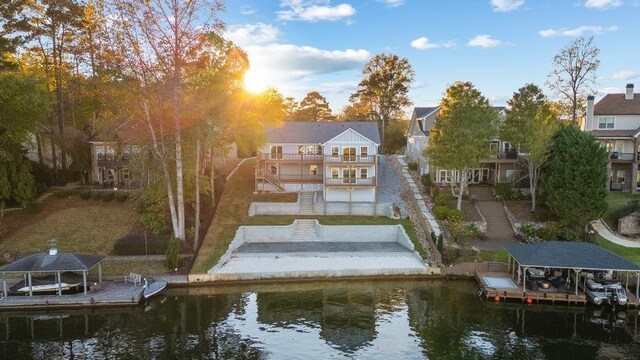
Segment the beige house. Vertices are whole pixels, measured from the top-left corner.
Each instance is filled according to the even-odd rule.
[[[267,143],[258,149],[257,154],[258,161],[255,176],[255,191],[281,192],[322,191],[325,201],[348,202],[375,202],[377,181],[377,155],[380,139],[377,124],[373,122],[285,122],[281,127],[266,131]]]
[[[520,165],[518,152],[514,145],[496,137],[486,145],[495,150],[495,154],[482,163],[480,167],[471,170],[469,177],[469,184],[492,184],[508,182],[516,186],[528,186],[526,180],[528,176],[524,168]],[[407,135],[406,155],[418,164],[418,171],[422,174],[430,174],[435,182],[442,185],[448,184],[458,175],[451,170],[437,168],[429,164],[428,159],[424,157],[424,151],[429,145],[429,136],[434,127],[440,108],[441,107],[418,107],[414,108]],[[505,107],[493,107],[499,112],[500,118],[504,121],[505,113]]]
[[[609,190],[637,192],[640,181],[640,176],[638,172],[638,163],[640,156],[640,151],[638,138],[640,134],[640,94],[634,94],[634,84],[626,84],[625,93],[609,94],[596,103],[593,96],[587,97],[587,114],[585,124],[585,131],[594,135],[605,145],[609,152],[609,162],[608,166],[609,178]]]

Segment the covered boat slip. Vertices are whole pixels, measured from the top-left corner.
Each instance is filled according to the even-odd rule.
[[[628,298],[627,305],[640,306],[640,267],[612,252],[587,242],[546,241],[538,243],[513,245],[506,248],[509,255],[507,272],[475,273],[482,293],[488,298],[518,299],[530,301],[561,302],[569,304],[579,304],[588,302],[588,295],[584,292],[586,279],[594,274],[604,274],[621,283]]]
[[[97,266],[98,270],[98,281],[102,283],[102,275],[101,262],[104,258],[103,256],[93,255],[62,253],[57,253],[57,249],[53,248],[47,253],[36,253],[19,259],[11,263],[0,268],[3,277],[2,286],[3,297],[6,298],[9,294],[9,289],[7,283],[7,274],[15,275],[19,274],[24,276],[24,282],[17,286],[15,286],[15,290],[26,293],[30,296],[34,296],[34,292],[55,292],[58,296],[62,296],[64,290],[68,290],[69,284],[62,276],[68,279],[72,277],[68,273],[81,273],[81,279],[78,274],[75,284],[81,284],[84,294],[87,295],[88,287],[87,275],[90,270]],[[49,275],[38,279],[34,279],[34,275]]]

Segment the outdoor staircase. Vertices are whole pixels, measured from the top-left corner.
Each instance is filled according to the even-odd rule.
[[[487,222],[487,238],[493,240],[514,240],[514,233],[502,203],[495,200],[490,187],[486,186],[473,186],[469,188],[470,194],[474,196],[477,200],[477,205],[480,212]]]
[[[314,215],[314,204],[315,192],[300,192],[298,196],[299,202],[299,215]]]
[[[279,191],[284,192],[285,190],[284,186],[281,181],[274,176],[274,175],[269,172],[259,168],[258,173],[258,177],[262,178],[271,184],[279,190]]]
[[[314,219],[298,219],[294,221],[294,225],[295,225],[293,234],[290,240],[298,242],[305,241],[320,241],[317,231],[316,226],[318,222]]]

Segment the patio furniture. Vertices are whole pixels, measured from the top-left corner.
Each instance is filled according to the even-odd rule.
[[[128,275],[124,276],[124,281],[126,285],[127,282],[131,282],[135,285],[133,286],[139,285],[141,284],[142,278],[140,274],[134,273],[132,272]]]

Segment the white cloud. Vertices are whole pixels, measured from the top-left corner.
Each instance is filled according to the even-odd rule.
[[[640,76],[640,73],[630,70],[622,70],[612,74],[611,79],[624,81],[629,80],[636,78]]]
[[[539,31],[539,34],[543,37],[556,37],[560,36],[577,37],[585,35],[583,34],[591,33],[595,35],[604,34],[602,33],[617,31],[619,27],[615,26],[610,26],[605,28],[601,26],[581,26],[576,28],[570,29],[566,28],[556,29],[549,28],[549,29]]]
[[[430,40],[426,37],[421,37],[411,41],[410,46],[416,49],[421,50],[426,50],[441,47],[439,46],[441,45],[430,42]]]
[[[622,5],[622,1],[620,0],[587,0],[584,5],[586,8],[590,8],[603,9],[611,7],[618,7]]]
[[[332,6],[329,0],[282,0],[279,7],[287,9],[277,12],[279,20],[288,21],[307,21],[311,22],[324,21],[335,21],[350,17],[356,13],[355,8],[349,4],[345,3]]]
[[[320,84],[322,92],[337,94],[350,93],[358,89],[359,81],[353,80],[355,81],[347,81],[325,82]]]
[[[598,89],[598,93],[601,94],[616,94],[625,93],[625,87],[606,87],[604,88]]]
[[[240,11],[241,14],[244,15],[251,15],[255,13],[256,11],[255,9],[248,5],[243,5],[245,6],[241,6]]]
[[[232,25],[228,27],[225,37],[237,44],[241,46],[247,46],[257,44],[273,42],[277,39],[280,33],[278,29],[270,24],[257,23],[255,24]]]
[[[496,47],[503,44],[503,41],[491,38],[491,35],[478,35],[468,41],[467,45],[471,47],[478,47],[487,48]]]
[[[491,0],[491,4],[493,9],[493,11],[500,12],[507,12],[515,10],[522,6],[524,4],[524,0]]]
[[[378,2],[383,3],[388,7],[398,7],[404,5],[405,1],[406,0],[375,0]]]

